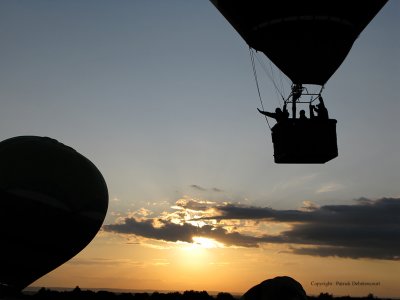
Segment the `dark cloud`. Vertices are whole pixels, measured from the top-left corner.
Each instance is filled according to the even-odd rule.
[[[208,190],[198,185],[197,185],[194,184],[190,186],[192,188],[200,191],[204,191]]]
[[[199,191],[208,191],[208,189],[198,185],[194,184],[190,186],[190,187]],[[211,191],[216,192],[223,192],[223,190],[216,187],[214,187],[210,189]]]
[[[293,253],[326,256],[334,256],[360,258],[400,259],[400,199],[390,198],[384,198],[374,201],[362,198],[354,205],[329,205],[318,208],[314,207],[311,211],[289,210],[275,210],[268,208],[247,207],[231,205],[222,206],[215,208],[222,214],[216,218],[220,220],[236,219],[267,220],[275,222],[286,222],[293,223],[292,229],[281,233],[278,237],[264,237],[260,239],[264,242],[281,243],[308,245],[313,247],[293,248]]]
[[[191,243],[193,242],[192,237],[197,236],[212,238],[229,246],[233,245],[245,247],[257,247],[259,240],[254,237],[242,235],[236,232],[230,233],[221,227],[215,227],[210,225],[206,225],[202,227],[198,227],[188,223],[181,225],[170,222],[159,220],[163,225],[160,227],[155,227],[152,220],[139,221],[133,218],[126,218],[122,224],[118,224],[104,225],[104,230],[107,231],[125,234],[132,234],[147,238],[172,242],[176,242],[179,241]]]
[[[379,225],[395,225],[399,226],[400,221],[399,217],[400,209],[400,199],[390,198],[383,198],[375,201],[362,199],[357,201],[356,205],[328,205],[320,207],[313,207],[313,209],[308,211],[294,210],[276,210],[269,208],[264,208],[248,206],[241,206],[230,204],[222,206],[218,206],[213,208],[220,212],[220,215],[212,218],[221,220],[236,219],[267,220],[279,222],[296,222],[307,223],[319,225],[326,224],[333,224],[340,223],[340,225],[364,225],[368,226],[372,224]]]
[[[384,198],[374,201],[363,198],[358,200],[352,205],[328,205],[320,207],[314,206],[309,210],[279,210],[250,206],[244,206],[232,204],[220,205],[212,204],[211,208],[217,213],[214,217],[201,218],[200,220],[217,220],[227,222],[231,220],[243,220],[266,221],[280,223],[291,223],[291,229],[274,236],[269,235],[257,236],[246,235],[238,232],[228,232],[220,223],[216,225],[207,225],[200,228],[187,223],[180,225],[161,220],[163,227],[153,227],[153,220],[138,221],[134,219],[128,218],[121,224],[105,225],[105,230],[121,233],[132,234],[159,240],[192,242],[192,236],[200,236],[213,238],[227,245],[233,245],[247,247],[255,247],[262,243],[287,244],[291,245],[291,253],[319,256],[333,256],[355,258],[368,258],[396,260],[400,260],[400,199],[390,198]],[[195,200],[192,204],[190,200],[181,206],[203,208]],[[203,209],[210,209],[210,205],[205,205]]]
[[[292,251],[297,254],[306,255],[318,256],[323,257],[331,257],[333,256],[347,258],[351,258],[355,259],[360,258],[383,259],[384,260],[399,260],[399,253],[394,249],[387,249],[387,251],[383,251],[381,248],[373,247],[362,248],[358,247],[338,247],[320,246],[309,248],[305,247],[293,248]],[[362,252],[362,255],[359,253]]]
[[[144,237],[158,240],[171,241],[175,242],[176,241],[192,242],[192,236],[196,234],[197,228],[190,224],[178,225],[174,223],[170,222],[162,221],[163,225],[162,227],[155,227],[152,219],[144,220],[139,221],[134,218],[125,218],[124,223],[118,224],[105,225],[103,230],[114,232],[126,234],[133,234]]]

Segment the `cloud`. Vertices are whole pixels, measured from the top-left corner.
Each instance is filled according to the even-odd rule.
[[[192,188],[200,191],[204,191],[208,190],[198,185],[197,185],[194,184],[190,186]]]
[[[280,210],[251,206],[246,206],[230,203],[219,205],[212,202],[201,202],[194,200],[177,203],[178,208],[183,209],[196,207],[198,217],[194,220],[181,220],[180,224],[167,219],[136,219],[132,217],[126,217],[122,223],[105,225],[103,230],[125,234],[131,234],[147,238],[172,242],[181,241],[191,243],[193,235],[212,238],[228,246],[255,247],[268,243],[290,245],[290,251],[295,254],[319,256],[333,256],[353,258],[366,258],[396,260],[400,260],[400,199],[394,198],[385,198],[373,200],[363,198],[350,205],[327,205],[319,207],[310,202],[305,203],[302,209],[296,210]],[[262,234],[256,228],[260,224],[287,224],[291,226],[273,234],[265,232],[266,225]],[[202,221],[202,226],[196,226]]]
[[[78,265],[101,265],[105,266],[107,265],[114,266],[117,264],[121,265],[125,265],[130,264],[128,265],[142,266],[143,264],[142,262],[136,261],[129,259],[114,259],[94,258],[81,258],[77,257],[67,262],[69,263],[67,264]]]
[[[205,200],[200,200],[181,198],[183,199],[179,199],[176,203],[176,207],[175,205],[174,208],[179,209],[186,209],[198,211],[205,211],[210,209],[216,205],[216,202],[209,201]]]
[[[223,190],[219,188],[215,187],[214,187],[210,189],[205,188],[201,186],[194,184],[190,186],[192,188],[196,190],[204,192],[204,191],[208,191],[209,190],[213,192],[217,192],[218,193],[223,192]]]
[[[332,182],[325,184],[320,187],[316,192],[318,194],[322,193],[326,193],[335,191],[339,190],[343,188],[343,185],[338,183]]]
[[[301,208],[302,211],[312,211],[316,210],[321,206],[319,206],[316,204],[310,201],[303,201],[303,206]]]
[[[104,225],[104,230],[124,234],[133,234],[147,238],[166,241],[169,242],[179,242],[177,241],[192,243],[195,236],[206,237],[214,239],[229,246],[257,247],[259,240],[254,237],[242,235],[237,232],[229,233],[226,229],[219,227],[215,227],[211,225],[207,225],[200,227],[195,226],[189,223],[181,224],[183,225],[172,223],[167,221],[159,220],[163,225],[159,227],[156,227],[152,220],[137,220],[133,218],[126,218],[124,223],[118,224]]]

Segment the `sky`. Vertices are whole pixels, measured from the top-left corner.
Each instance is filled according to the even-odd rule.
[[[323,94],[330,116],[338,120],[337,129],[339,157],[323,165],[279,165],[274,163],[271,136],[265,120],[255,109],[260,106],[247,45],[209,1],[47,0],[2,0],[0,4],[0,129],[1,140],[20,135],[48,136],[72,147],[92,161],[104,175],[109,191],[109,207],[103,227],[91,243],[73,259],[36,281],[31,286],[165,290],[189,290],[226,291],[240,294],[266,279],[286,275],[299,281],[308,294],[362,295],[399,296],[398,277],[400,273],[400,158],[398,87],[400,83],[399,1],[389,1],[356,41],[349,55],[325,86]],[[264,109],[271,111],[279,104],[277,92],[258,64]],[[274,67],[273,76],[284,83],[282,92],[289,94],[287,79]],[[373,286],[343,286],[336,282],[380,283]],[[260,55],[268,68],[273,67]]]

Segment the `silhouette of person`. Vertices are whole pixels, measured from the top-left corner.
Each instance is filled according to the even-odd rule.
[[[310,103],[309,106],[310,119],[314,119],[315,118],[314,111],[315,110],[315,106]]]
[[[283,110],[279,108],[276,108],[274,113],[265,111],[263,111],[257,108],[258,111],[262,114],[275,119],[278,123],[288,119],[289,114],[286,107],[286,102],[283,107]]]
[[[315,105],[317,106],[313,108],[317,113],[317,117],[320,119],[329,119],[328,111],[325,106],[322,96],[319,95],[318,100],[319,98],[319,104]]]
[[[300,114],[299,119],[302,120],[306,120],[309,118],[306,117],[305,110],[300,110]]]
[[[296,117],[296,101],[301,97],[303,89],[302,84],[294,84],[292,88],[292,118],[295,119]]]

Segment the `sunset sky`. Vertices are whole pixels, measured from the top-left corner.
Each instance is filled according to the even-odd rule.
[[[35,282],[31,286],[134,289],[147,290],[200,290],[242,293],[263,280],[282,275],[291,276],[302,284],[308,294],[327,292],[337,295],[356,295],[400,296],[400,143],[399,96],[400,74],[400,1],[390,0],[359,37],[343,64],[327,83],[323,94],[330,116],[338,120],[337,128],[339,157],[323,165],[278,165],[274,163],[271,137],[264,118],[255,109],[260,106],[246,43],[209,1],[163,0],[2,0],[0,4],[0,136],[1,140],[20,135],[50,136],[72,147],[92,161],[102,173],[108,185],[110,200],[108,212],[102,229],[88,247],[68,262]],[[272,83],[259,67],[264,107],[271,112],[280,103]],[[379,282],[378,286],[338,286],[337,281]],[[273,75],[283,82],[283,92],[288,93],[288,82],[275,67]],[[333,283],[327,287],[315,284],[328,281]],[[268,60],[259,55],[269,68]]]

